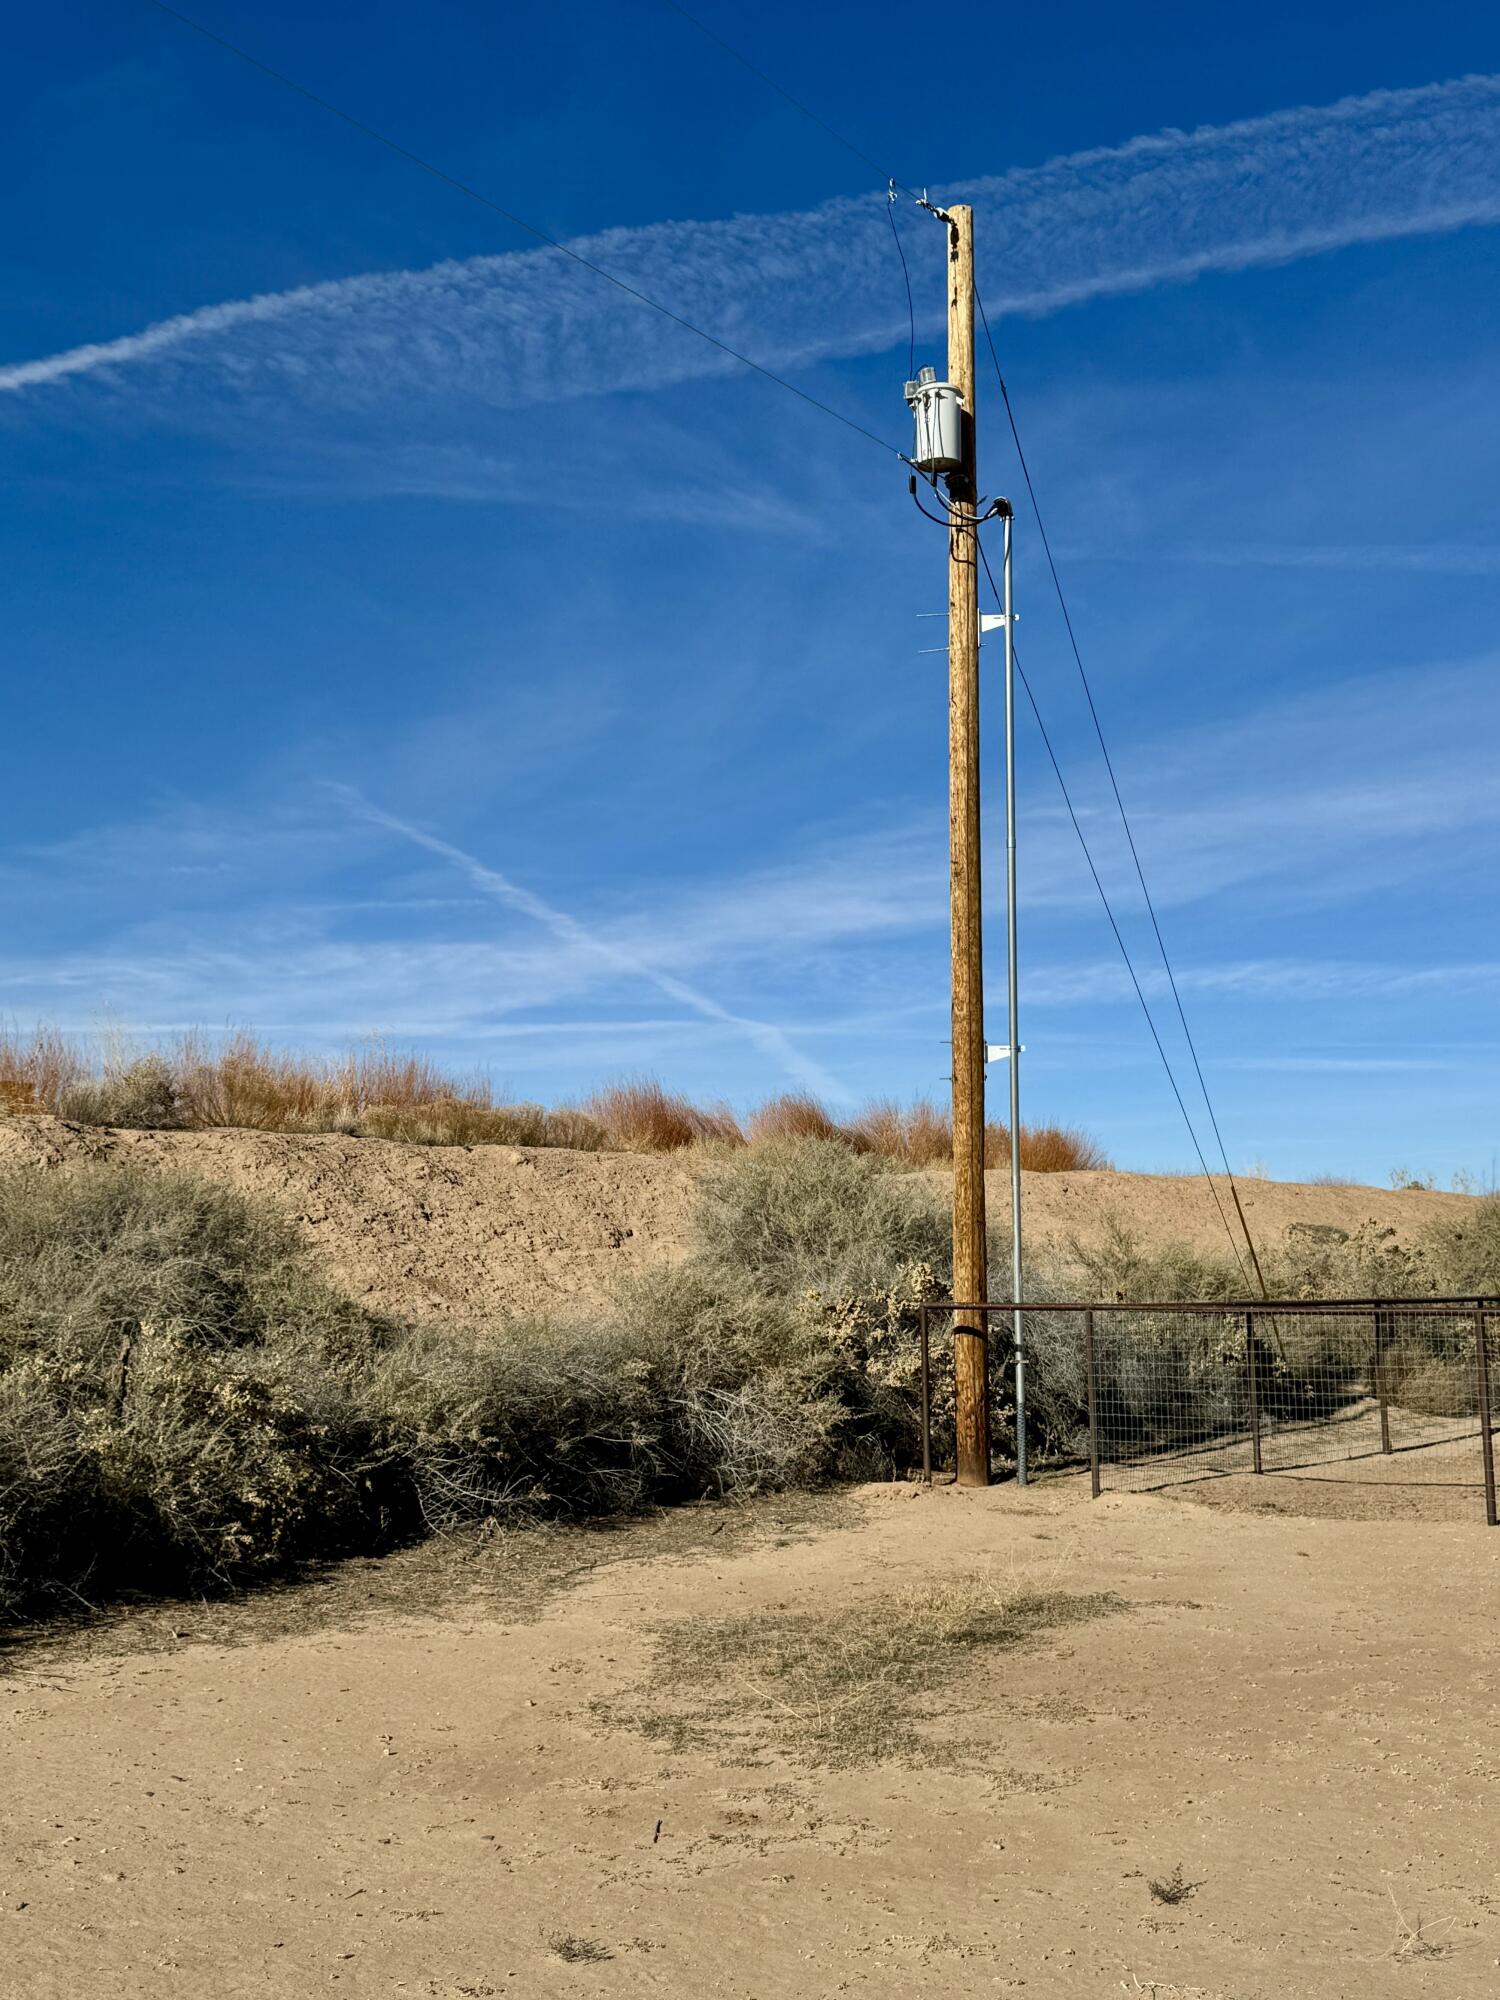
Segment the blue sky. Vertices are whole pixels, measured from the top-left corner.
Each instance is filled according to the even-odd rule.
[[[946,1090],[945,690],[930,612],[944,604],[943,538],[913,513],[896,458],[723,358],[143,4],[68,3],[7,24],[0,145],[10,202],[0,303],[8,743],[0,805],[0,1015],[77,1030],[245,1026],[298,1046],[379,1033],[547,1099],[635,1070],[737,1104],[806,1084],[839,1101]],[[1486,5],[1265,8],[1206,16],[1200,5],[977,12],[954,53],[899,9],[701,5],[700,15],[901,178],[976,204],[980,273],[1091,677],[1233,1163],[1281,1174],[1494,1173],[1500,1115],[1500,679],[1500,22]],[[463,4],[347,9],[201,3],[199,17],[900,446],[907,312],[881,191],[868,171],[658,0],[535,11]],[[1188,1166],[1194,1157],[1030,723],[1021,739],[1023,1010],[1028,1115],[1084,1124],[1127,1166]],[[1182,1048],[995,396],[981,384],[983,487],[1016,493],[1021,650],[1172,1056]],[[986,650],[991,1035],[1004,1039],[997,649]],[[918,302],[917,357],[941,363],[942,233],[909,205],[898,211]]]

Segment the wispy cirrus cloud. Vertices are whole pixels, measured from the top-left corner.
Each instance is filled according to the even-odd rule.
[[[1478,76],[1411,90],[1383,92],[1192,132],[1170,131],[943,190],[946,198],[971,200],[1005,255],[981,273],[992,313],[1047,313],[1085,300],[1325,253],[1345,246],[1500,222],[1500,77]],[[564,397],[649,389],[735,368],[723,354],[552,250],[526,251],[442,263],[425,270],[378,272],[203,307],[134,332],[0,368],[0,395],[22,400],[77,384],[154,399],[157,413],[189,424],[202,414],[185,392],[220,403],[266,400],[333,411],[367,411],[395,400],[458,395],[498,408],[519,409]],[[619,229],[575,242],[575,250],[761,361],[783,368],[885,348],[905,332],[905,299],[893,277],[883,195],[792,213]],[[918,254],[937,259],[942,241],[936,230],[914,242]]]
[[[1422,966],[1333,959],[1264,959],[1177,966],[1176,983],[1184,993],[1287,1002],[1340,1002],[1395,999],[1443,993],[1459,995],[1500,994],[1500,961],[1476,961]],[[1039,967],[1025,985],[1026,998],[1040,1004],[1099,1004],[1132,999],[1135,991],[1122,964],[1115,959]],[[1140,970],[1141,985],[1149,998],[1166,998],[1170,989],[1161,969],[1147,965]]]
[[[732,1011],[698,985],[663,969],[654,959],[581,922],[464,849],[371,803],[353,788],[343,784],[328,787],[331,796],[354,817],[382,829],[432,855],[467,879],[481,894],[537,924],[570,953],[597,962],[617,978],[643,982],[710,1024],[740,1034],[800,1085],[846,1101],[849,1093],[833,1074],[798,1050],[783,1029],[771,1022]]]
[[[1146,555],[1150,560],[1217,567],[1310,569],[1382,574],[1399,573],[1486,577],[1500,574],[1500,545],[1437,543],[1301,544],[1244,541],[1214,545],[1181,544],[1152,549],[1106,550],[1081,546],[1059,552],[1069,561],[1124,562],[1138,565]]]

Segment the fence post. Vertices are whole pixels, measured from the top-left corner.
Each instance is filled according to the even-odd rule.
[[[1091,1310],[1085,1310],[1083,1317],[1084,1349],[1086,1370],[1091,1486],[1091,1498],[1096,1499],[1100,1496],[1101,1486],[1097,1410],[1097,1384],[1094,1333],[1094,1317]]]
[[[1385,1363],[1385,1350],[1390,1316],[1377,1306],[1374,1316],[1374,1364],[1375,1384],[1378,1401],[1382,1455],[1392,1454]]]
[[[1477,1302],[1475,1316],[1476,1352],[1476,1370],[1479,1406],[1481,1447],[1484,1477],[1486,1520],[1490,1526],[1500,1525],[1497,1515],[1496,1480],[1489,1383],[1487,1328],[1488,1315],[1482,1302]]]
[[[930,1412],[930,1349],[928,1307],[924,1302],[919,1307],[921,1428],[923,1480],[929,1487],[932,1483]]]
[[[1254,1474],[1263,1473],[1260,1409],[1254,1326],[1254,1315],[1248,1311],[1244,1316],[1245,1328],[1247,1381]]]

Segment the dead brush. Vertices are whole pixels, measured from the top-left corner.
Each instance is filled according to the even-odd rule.
[[[53,1030],[41,1029],[25,1037],[12,1030],[0,1029],[0,1113],[43,1112],[57,1114],[67,1093],[88,1079],[91,1068],[81,1051],[65,1037]]]
[[[971,1572],[875,1601],[826,1611],[679,1621],[660,1629],[654,1674],[635,1709],[600,1712],[676,1747],[694,1744],[753,1758],[774,1746],[807,1763],[836,1768],[889,1759],[930,1763],[939,1755],[922,1729],[936,1711],[941,1693],[978,1652],[1007,1649],[1047,1630],[1090,1620],[1122,1607],[1114,1595],[1028,1590],[1007,1585],[988,1572]]]
[[[952,1158],[952,1119],[946,1110],[923,1098],[904,1106],[892,1099],[875,1100],[853,1119],[842,1134],[849,1142],[914,1168],[946,1165]],[[1106,1169],[1111,1164],[1103,1149],[1084,1132],[1053,1125],[1040,1125],[1021,1128],[1021,1166],[1026,1172],[1058,1172]],[[985,1165],[993,1170],[1009,1165],[1010,1136],[1005,1126],[991,1122],[985,1129]]]
[[[1199,1885],[1186,1879],[1182,1865],[1178,1863],[1169,1877],[1148,1880],[1147,1887],[1152,1900],[1165,1906],[1174,1907],[1188,1900]]]
[[[1398,1932],[1387,1955],[1399,1961],[1419,1960],[1446,1956],[1452,1948],[1450,1944],[1426,1935],[1426,1927],[1420,1920],[1414,1924],[1409,1923],[1400,1910],[1393,1891],[1388,1890],[1398,1925]],[[1442,1929],[1450,1929],[1457,1919],[1450,1918],[1443,1921]]]
[[[747,1122],[747,1134],[751,1144],[813,1138],[845,1141],[863,1150],[862,1136],[852,1128],[841,1127],[821,1102],[809,1093],[787,1093],[766,1101],[751,1114]]]
[[[610,1960],[613,1955],[609,1948],[597,1940],[576,1934],[563,1934],[549,1938],[549,1947],[555,1956],[567,1963],[598,1963]]]
[[[808,1139],[833,1141],[913,1169],[944,1165],[952,1158],[949,1112],[927,1100],[878,1099],[842,1120],[810,1092],[787,1092],[763,1102],[742,1125],[727,1104],[701,1104],[646,1075],[620,1080],[596,1092],[580,1109],[503,1101],[486,1076],[454,1077],[425,1055],[395,1050],[379,1039],[327,1056],[279,1049],[242,1030],[220,1038],[189,1032],[168,1043],[142,1045],[119,1033],[93,1051],[50,1029],[26,1036],[0,1030],[0,1115],[33,1112],[71,1117],[83,1123],[169,1129],[240,1129],[301,1134],[335,1133],[432,1146],[502,1144],[643,1153],[736,1149],[749,1143],[772,1146]],[[1059,1126],[1024,1127],[1021,1164],[1028,1171],[1074,1171],[1108,1167],[1108,1158],[1088,1135]],[[986,1134],[986,1164],[993,1168],[1009,1162],[1005,1128],[992,1124]]]
[[[732,1112],[725,1106],[702,1108],[685,1096],[668,1092],[657,1080],[645,1077],[620,1081],[603,1089],[587,1100],[583,1110],[604,1132],[608,1146],[619,1151],[665,1153],[709,1143],[744,1145],[744,1135]]]
[[[859,1113],[848,1129],[871,1152],[916,1168],[940,1164],[952,1157],[952,1132],[950,1116],[923,1098],[906,1107],[889,1098],[875,1100]]]

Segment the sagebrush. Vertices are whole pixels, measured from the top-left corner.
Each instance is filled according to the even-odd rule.
[[[605,1307],[467,1328],[406,1323],[363,1310],[322,1281],[292,1224],[268,1207],[187,1175],[114,1163],[0,1178],[0,1612],[63,1599],[233,1585],[310,1557],[369,1551],[475,1519],[610,1513],[712,1493],[737,1493],[903,1473],[917,1457],[918,1307],[947,1293],[950,1227],[940,1186],[826,1136],[766,1143],[706,1160],[696,1242],[687,1258],[631,1279]],[[1380,1231],[1288,1251],[1267,1273],[1284,1295],[1500,1293],[1500,1199],[1404,1248]],[[1100,1243],[1042,1257],[1027,1274],[1028,1297],[1229,1297],[1240,1274],[1182,1250],[1150,1255],[1118,1228]],[[1029,1324],[1033,1442],[1039,1459],[1065,1459],[1083,1436],[1084,1382],[1076,1343],[1056,1319],[1037,1314]],[[1162,1371],[1143,1369],[1112,1386],[1147,1424]],[[1209,1422],[1223,1372],[1208,1364],[1191,1379]],[[1183,1322],[1161,1315],[1150,1341],[1191,1340]],[[1010,1417],[998,1388],[996,1450],[1008,1451]],[[938,1425],[952,1416],[939,1370]],[[1420,1387],[1421,1354],[1403,1358]]]

